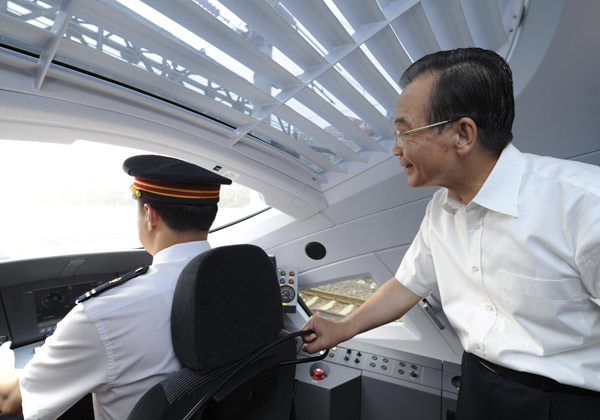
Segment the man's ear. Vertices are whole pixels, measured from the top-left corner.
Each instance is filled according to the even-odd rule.
[[[155,230],[159,222],[160,218],[159,214],[151,206],[146,203],[144,204],[145,218],[145,222],[149,231]]]
[[[471,118],[467,117],[463,117],[455,123],[455,128],[457,135],[455,145],[457,152],[462,155],[465,155],[470,152],[475,145],[477,141],[477,127],[475,123]]]

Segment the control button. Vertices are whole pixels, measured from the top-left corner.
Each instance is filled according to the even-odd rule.
[[[376,363],[372,362],[370,363],[370,367],[374,367],[372,368],[376,367]]]
[[[374,355],[372,356],[372,360],[378,360],[378,357]]]
[[[387,371],[387,366],[383,365],[382,364],[381,369],[385,371],[386,369]]]
[[[359,350],[357,353],[357,357],[358,355],[359,357],[363,355],[362,354]]]
[[[344,356],[344,361],[348,361],[349,360],[349,356],[347,355]]]
[[[291,277],[295,276],[295,275],[294,271],[290,271],[289,274]]]
[[[406,372],[402,369],[399,369],[398,372],[401,376],[402,375]]]
[[[335,355],[334,353],[330,352],[328,356],[328,357],[332,358],[336,356]]]
[[[385,358],[383,359],[383,363],[388,363],[389,361],[389,359]]]
[[[285,284],[285,279],[281,278],[283,279],[280,279],[280,284]]]
[[[356,357],[354,361],[356,363],[360,363],[360,358]]]
[[[290,277],[289,284],[294,284],[294,280],[295,279],[291,278]]]
[[[314,380],[323,380],[324,378],[324,373],[323,369],[319,368],[315,368],[313,371],[313,375],[312,376]]]
[[[402,362],[402,361],[398,364],[402,367],[405,367],[406,366],[405,362]]]
[[[281,271],[280,274],[283,278],[284,277],[286,276],[286,272],[285,271]]]
[[[418,374],[414,371],[412,371],[409,373],[410,377],[415,378],[419,377],[418,376]]]
[[[414,364],[412,364],[411,367],[411,369],[416,370],[419,368]]]
[[[472,269],[473,272],[477,272],[481,269],[479,267],[475,266],[473,266]]]
[[[347,354],[351,354],[352,350],[351,349],[347,349],[346,352]]]

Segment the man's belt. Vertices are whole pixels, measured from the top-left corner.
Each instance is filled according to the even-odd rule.
[[[511,379],[517,382],[527,385],[549,392],[557,392],[578,395],[600,397],[600,392],[594,391],[560,383],[553,379],[532,373],[516,371],[493,363],[483,359],[473,354],[471,354],[477,362],[489,370],[497,374]]]

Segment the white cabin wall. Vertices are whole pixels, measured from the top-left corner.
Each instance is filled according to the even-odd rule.
[[[514,73],[515,87],[518,93],[516,100],[516,115],[514,127],[514,145],[522,151],[562,158],[569,158],[593,164],[600,165],[600,117],[600,81],[598,76],[600,67],[600,1],[570,0],[553,2],[532,1],[526,16],[521,37],[513,54],[511,64]],[[551,41],[534,74],[529,79],[532,63],[550,39]],[[561,12],[559,21],[555,24],[556,12]],[[555,32],[550,31],[556,26]]]

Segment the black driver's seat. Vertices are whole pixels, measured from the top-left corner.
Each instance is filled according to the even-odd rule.
[[[283,328],[281,299],[275,267],[262,249],[252,245],[234,245],[209,250],[191,260],[180,275],[175,291],[171,319],[174,352],[184,367],[149,390],[138,402],[127,420],[189,419],[241,419],[280,420],[289,419],[294,389],[295,366],[284,362],[295,359],[297,342]]]

